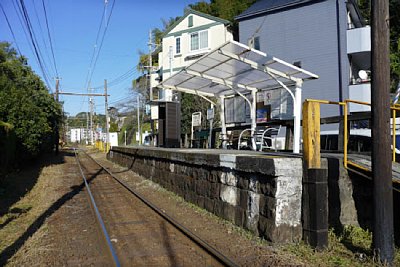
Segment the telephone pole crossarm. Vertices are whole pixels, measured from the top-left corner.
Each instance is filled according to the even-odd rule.
[[[97,93],[80,93],[64,92],[58,92],[58,94],[67,95],[85,96],[111,96],[109,95]]]

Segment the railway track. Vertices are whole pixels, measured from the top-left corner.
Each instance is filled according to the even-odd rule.
[[[116,177],[84,151],[74,149],[77,162],[85,183],[91,204],[100,226],[104,240],[110,252],[110,258],[116,266],[221,266],[238,266],[234,262],[212,247],[188,229],[169,216],[163,211],[151,203],[132,188]]]

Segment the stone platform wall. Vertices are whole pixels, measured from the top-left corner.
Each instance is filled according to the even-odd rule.
[[[206,151],[202,150],[189,150],[150,148],[145,149],[118,147],[113,147],[107,156],[110,160],[128,168],[174,192],[190,202],[240,226],[249,230],[274,242],[293,242],[302,239],[301,212],[302,186],[302,158],[269,157],[264,155],[237,155],[219,150]]]

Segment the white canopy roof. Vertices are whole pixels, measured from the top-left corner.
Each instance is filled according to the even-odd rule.
[[[247,90],[253,91],[270,89],[292,85],[298,81],[318,78],[318,76],[284,61],[234,41],[229,41],[218,48],[205,55],[193,63],[161,83],[160,86],[164,88],[195,94],[206,96],[226,96],[233,95],[239,92],[243,93]]]

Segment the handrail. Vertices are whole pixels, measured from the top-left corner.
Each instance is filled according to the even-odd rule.
[[[360,101],[355,100],[347,99],[342,102],[325,100],[311,99],[307,99],[303,102],[308,102],[322,104],[329,104],[338,105],[343,107],[344,118],[343,123],[344,123],[343,127],[344,131],[343,145],[344,161],[344,167],[347,168],[349,164],[357,167],[364,170],[368,170],[368,169],[348,160],[348,142],[349,138],[348,127],[348,105],[351,103],[355,104],[371,106],[371,103]],[[396,111],[400,111],[400,104],[390,105],[390,109],[392,112],[392,152],[392,161],[394,162],[396,159]]]

